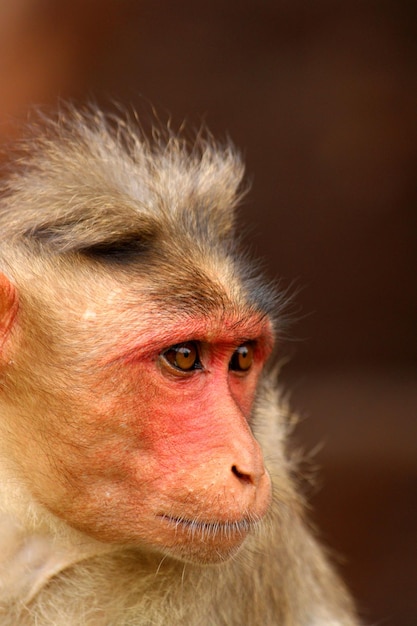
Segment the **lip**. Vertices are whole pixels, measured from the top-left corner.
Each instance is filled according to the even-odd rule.
[[[175,529],[175,531],[186,531],[192,535],[199,534],[203,536],[221,536],[230,538],[237,535],[243,537],[256,527],[260,520],[245,518],[239,520],[231,521],[211,520],[189,519],[182,516],[177,516],[165,514],[159,514],[158,516],[161,520]]]

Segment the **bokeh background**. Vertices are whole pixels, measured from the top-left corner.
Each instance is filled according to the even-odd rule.
[[[191,128],[205,122],[216,136],[229,135],[244,152],[253,188],[240,213],[253,252],[263,258],[269,275],[294,292],[293,322],[278,351],[285,361],[282,380],[302,418],[294,444],[314,453],[311,468],[320,467],[312,488],[306,480],[306,489],[321,536],[335,553],[341,571],[353,591],[365,623],[387,626],[417,626],[417,297],[416,280],[417,254],[416,184],[417,6],[414,0],[259,0],[182,0],[3,0],[0,4],[0,141],[4,146],[21,132],[20,125],[34,105],[55,107],[62,98],[81,103],[93,101],[110,110],[116,101],[148,113],[153,105],[162,119],[170,118],[174,127],[185,119]]]

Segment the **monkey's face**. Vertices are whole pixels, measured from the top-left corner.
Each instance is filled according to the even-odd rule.
[[[237,312],[185,317],[157,316],[140,308],[124,307],[115,312],[116,301],[107,298],[107,302],[89,303],[78,316],[79,338],[69,337],[76,319],[69,311],[59,322],[61,348],[68,362],[80,360],[56,385],[55,389],[42,390],[42,431],[33,435],[27,464],[36,497],[54,513],[73,526],[100,540],[161,551],[181,559],[213,563],[227,558],[239,548],[248,534],[267,511],[270,500],[270,478],[264,466],[261,450],[251,431],[253,408],[259,378],[272,343],[269,320],[261,315],[243,316]],[[49,368],[58,369],[53,356],[55,348],[51,347]],[[44,378],[50,386],[55,382]]]

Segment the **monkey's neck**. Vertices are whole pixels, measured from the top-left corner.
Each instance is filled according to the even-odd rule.
[[[78,562],[94,556],[114,551],[114,546],[99,542],[71,528],[35,502],[10,471],[3,467],[0,461],[0,521],[0,601],[12,601],[16,599],[30,601],[48,582],[55,575]]]

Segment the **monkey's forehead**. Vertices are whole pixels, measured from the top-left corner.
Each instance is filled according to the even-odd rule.
[[[235,251],[220,253],[211,250],[209,245],[205,250],[182,252],[176,245],[174,249],[170,248],[162,262],[160,254],[157,261],[144,265],[139,264],[134,272],[138,274],[137,291],[131,274],[130,287],[133,301],[147,301],[152,315],[158,315],[175,320],[209,320],[216,328],[231,329],[247,328],[242,334],[248,334],[251,325],[257,325],[267,319],[271,330],[282,317],[285,300],[278,290],[257,271],[255,266],[239,256]],[[184,246],[188,242],[184,239]]]

